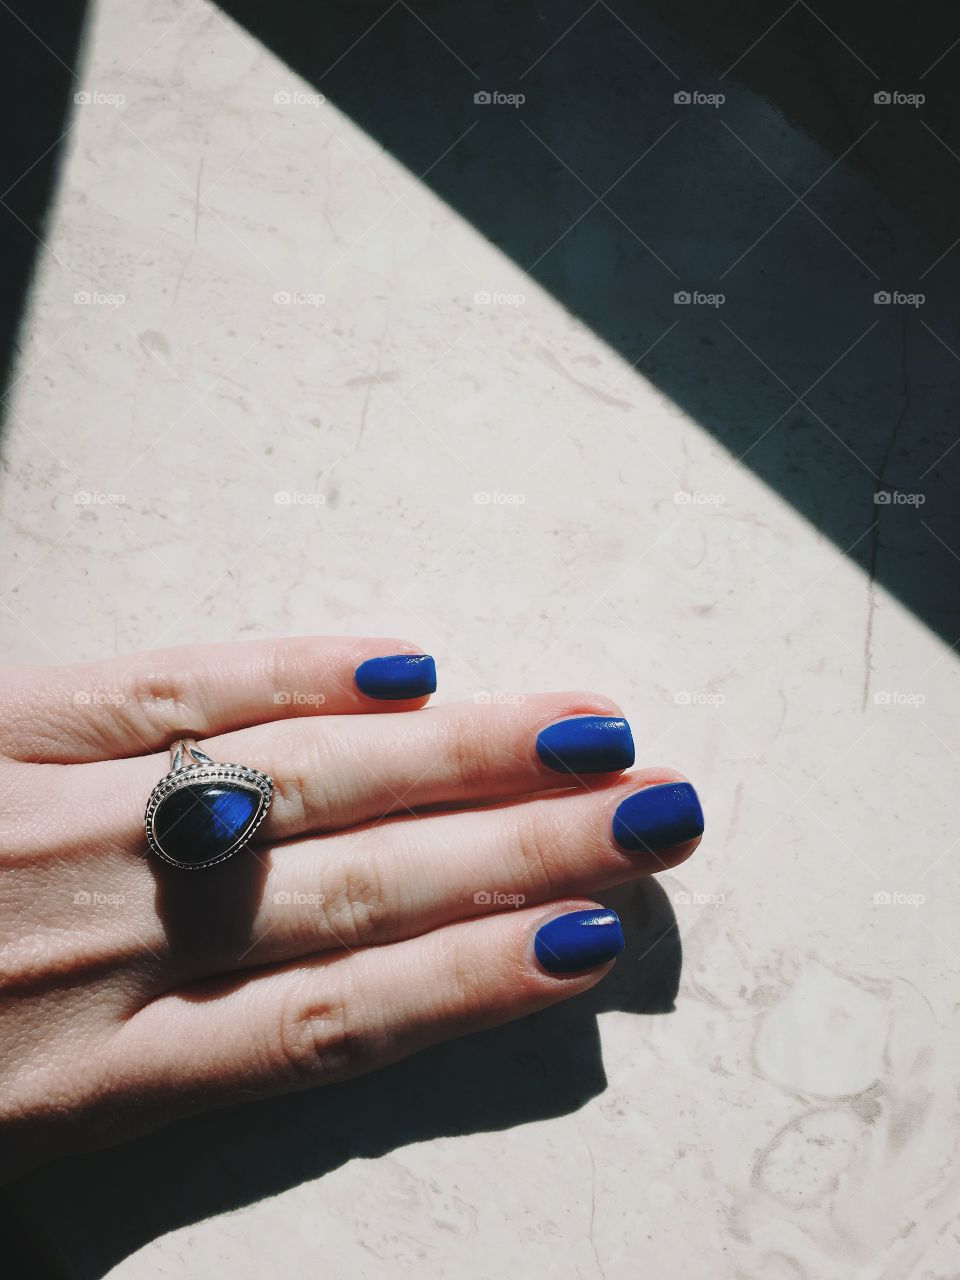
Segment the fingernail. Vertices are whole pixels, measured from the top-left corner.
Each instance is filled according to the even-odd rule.
[[[620,920],[615,912],[601,907],[564,914],[551,920],[539,928],[535,937],[535,954],[541,966],[550,973],[571,973],[592,968],[611,960],[623,949],[624,941]]]
[[[355,671],[355,681],[360,691],[368,697],[384,700],[401,700],[421,697],[436,691],[436,669],[433,657],[425,654],[401,654],[367,659]]]
[[[655,851],[671,847],[695,838],[703,833],[704,821],[700,802],[692,784],[681,782],[651,786],[629,796],[618,806],[613,819],[613,837],[620,846],[629,851]]]
[[[629,726],[625,719],[599,716],[582,716],[561,721],[542,729],[536,740],[537,755],[543,764],[557,772],[578,774],[618,771],[631,767],[635,758],[634,744]]]

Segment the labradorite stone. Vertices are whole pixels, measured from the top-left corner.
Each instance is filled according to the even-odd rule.
[[[153,819],[154,835],[164,852],[175,861],[190,864],[204,863],[224,853],[239,840],[257,816],[262,798],[256,791],[228,782],[196,783],[171,792],[158,806]]]

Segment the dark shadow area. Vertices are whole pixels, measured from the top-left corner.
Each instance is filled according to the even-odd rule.
[[[5,395],[15,370],[20,324],[26,308],[33,273],[43,251],[42,245],[63,151],[63,136],[71,120],[87,0],[46,0],[42,5],[0,5],[0,109],[4,129],[0,157],[0,385]],[[5,415],[0,401],[0,425]],[[27,21],[33,33],[26,30],[22,22]]]
[[[606,1087],[596,1017],[609,1009],[649,1015],[672,1012],[679,982],[682,950],[672,905],[656,881],[647,880],[603,896],[621,915],[630,944],[611,974],[593,992],[506,1027],[436,1047],[376,1074],[345,1084],[192,1118],[117,1148],[57,1162],[17,1182],[0,1197],[0,1209],[18,1229],[6,1238],[15,1251],[19,1242],[32,1262],[25,1274],[93,1280],[157,1236],[210,1215],[226,1212],[324,1174],[355,1158],[369,1158],[430,1138],[498,1130],[567,1113],[581,1107]],[[31,1251],[43,1241],[39,1256]]]
[[[858,0],[819,17],[809,5],[657,0],[453,5],[436,0],[344,0],[317,6],[312,0],[220,0],[223,8],[352,118],[716,438],[950,644],[960,632],[960,518],[956,407],[960,384],[959,247],[960,134],[955,107],[960,16],[928,0],[910,7]],[[721,307],[676,304],[682,291],[725,294]],[[928,100],[920,107],[874,101],[876,92],[920,93]],[[714,491],[721,466],[683,479],[691,490]],[[522,107],[474,102],[477,92],[526,95]],[[874,293],[926,294],[923,305],[875,303]],[[674,101],[682,92],[726,95],[720,107]],[[872,603],[864,591],[865,666],[869,668]],[[595,421],[598,465],[605,465],[602,416]]]

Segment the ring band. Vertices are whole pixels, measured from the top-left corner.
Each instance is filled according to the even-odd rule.
[[[246,845],[266,815],[272,798],[273,782],[269,776],[245,765],[216,762],[200,748],[193,737],[180,736],[170,746],[170,770],[152,790],[145,813],[146,840],[151,851],[166,862],[185,869],[202,869],[224,861]]]

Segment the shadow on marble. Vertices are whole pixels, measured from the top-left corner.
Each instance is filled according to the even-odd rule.
[[[95,1280],[128,1255],[165,1233],[216,1214],[226,1213],[332,1171],[353,1158],[372,1158],[423,1140],[504,1129],[573,1112],[607,1088],[596,1015],[611,1010],[649,1016],[672,1012],[681,972],[681,947],[674,910],[660,885],[650,878],[602,896],[622,915],[629,944],[613,971],[597,988],[579,998],[504,1027],[436,1047],[378,1073],[342,1085],[269,1100],[183,1121],[118,1147],[51,1164],[8,1188],[0,1210],[11,1224],[4,1228],[6,1262],[17,1247],[14,1224],[32,1276]]]
[[[960,174],[960,133],[951,70],[960,51],[934,63],[958,37],[954,13],[930,0],[909,7],[858,0],[826,20],[801,1],[774,14],[763,0],[633,0],[482,5],[364,0],[317,5],[311,0],[219,0],[221,7],[350,117],[717,439],[732,459],[741,460],[950,644],[960,632],[960,593],[948,589],[960,562],[960,457],[953,408],[960,390],[960,250],[954,253]],[[677,489],[721,493],[726,458],[708,474],[684,476]],[[874,101],[875,93],[918,91],[928,99],[921,109]],[[721,107],[674,102],[675,93],[725,94]],[[882,292],[926,295],[922,306],[875,303]],[[474,101],[476,93],[525,94],[521,107]],[[721,306],[677,303],[676,293],[724,294]],[[603,464],[603,412],[591,424]],[[865,608],[865,661],[870,664],[869,608]],[[638,501],[649,501],[648,483],[638,476]]]
[[[47,217],[55,196],[59,167],[63,154],[63,136],[72,115],[87,0],[51,0],[43,5],[0,5],[0,108],[4,125],[0,165],[0,386],[6,393],[15,370],[19,330],[28,301],[32,275],[42,253]],[[20,8],[36,36],[26,31],[14,10]],[[0,402],[0,424],[5,416]]]

